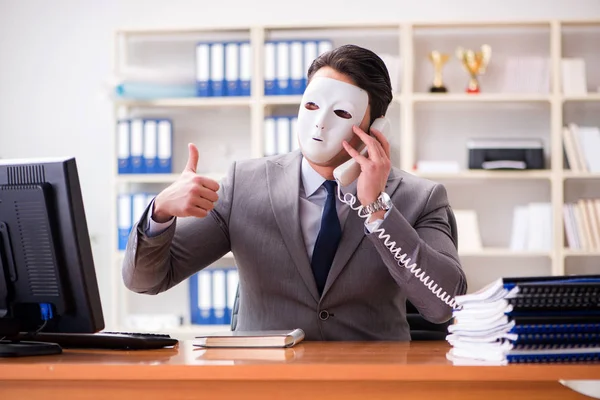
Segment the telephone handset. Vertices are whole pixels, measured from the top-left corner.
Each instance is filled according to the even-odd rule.
[[[336,168],[333,173],[334,177],[338,183],[338,185],[345,186],[351,183],[356,179],[357,179],[361,171],[360,165],[352,158]],[[389,139],[390,127],[390,121],[385,117],[379,117],[371,125],[370,129],[373,128],[382,133],[385,137]],[[358,152],[362,155],[365,155],[367,151],[367,147],[363,142],[362,149]]]
[[[413,274],[439,299],[449,306],[458,309],[463,308],[457,304],[455,299],[440,287],[418,267],[416,263],[412,263],[406,252],[402,252],[402,247],[396,247],[396,242],[391,240],[389,234],[386,234],[384,229],[378,228],[373,231],[372,234],[378,234],[378,238],[384,241],[384,244],[393,255],[399,266],[403,266]],[[358,178],[361,171],[360,165],[352,158],[336,168],[333,174],[337,182],[338,198],[356,211],[361,218],[368,218],[369,214],[364,209],[363,205],[354,206],[358,199],[351,193],[342,193],[341,186],[346,186]],[[389,120],[385,117],[380,117],[373,122],[371,127],[381,132],[385,137],[389,139],[391,126]],[[360,155],[365,155],[367,151],[367,147],[363,144],[364,147],[360,150]]]

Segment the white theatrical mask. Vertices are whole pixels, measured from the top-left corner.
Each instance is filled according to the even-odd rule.
[[[353,125],[360,126],[367,110],[369,98],[366,91],[354,85],[331,78],[317,77],[312,79],[304,93],[300,106],[298,116],[297,129],[299,144],[303,154],[307,159],[317,164],[327,163],[343,150],[343,140],[350,141],[354,134],[352,129]]]

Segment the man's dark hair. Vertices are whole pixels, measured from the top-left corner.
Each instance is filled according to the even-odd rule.
[[[315,59],[309,68],[308,73],[308,79],[311,79],[316,71],[323,67],[328,66],[341,73],[348,75],[354,82],[359,87],[366,91],[369,95],[370,113],[370,124],[378,117],[386,114],[388,107],[392,100],[393,96],[389,74],[384,62],[379,56],[370,50],[354,45],[343,45],[321,55]]]

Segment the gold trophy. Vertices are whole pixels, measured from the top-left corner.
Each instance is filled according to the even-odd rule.
[[[449,59],[450,55],[441,53],[438,51],[431,51],[429,54],[429,59],[433,64],[435,73],[434,74],[434,80],[432,85],[429,91],[432,93],[443,93],[447,92],[447,88],[444,86],[442,78],[442,71],[443,67]]]
[[[491,46],[487,45],[481,45],[481,51],[477,52],[470,50],[466,50],[459,46],[456,50],[456,55],[470,75],[468,86],[466,92],[469,93],[480,93],[480,85],[478,80],[478,76],[484,73],[487,66],[490,60],[491,54]]]

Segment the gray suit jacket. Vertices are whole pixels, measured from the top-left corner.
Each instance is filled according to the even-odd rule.
[[[351,209],[343,228],[343,234],[323,294],[319,297],[301,232],[299,217],[299,197],[301,153],[296,151],[285,155],[249,160],[234,164],[221,184],[215,209],[205,218],[179,218],[166,231],[155,237],[147,237],[144,232],[148,209],[131,231],[123,267],[124,282],[129,289],[139,293],[156,294],[169,289],[217,260],[232,250],[240,275],[240,302],[237,330],[304,329],[307,340],[411,340],[406,317],[406,299],[410,300],[424,317],[434,323],[450,320],[452,310],[432,293],[411,271],[399,265],[377,234],[365,234],[364,219]],[[408,257],[414,256],[411,262],[452,296],[466,293],[466,281],[451,234],[447,213],[448,199],[443,186],[393,168],[385,188],[395,204],[390,213],[380,226]]]

